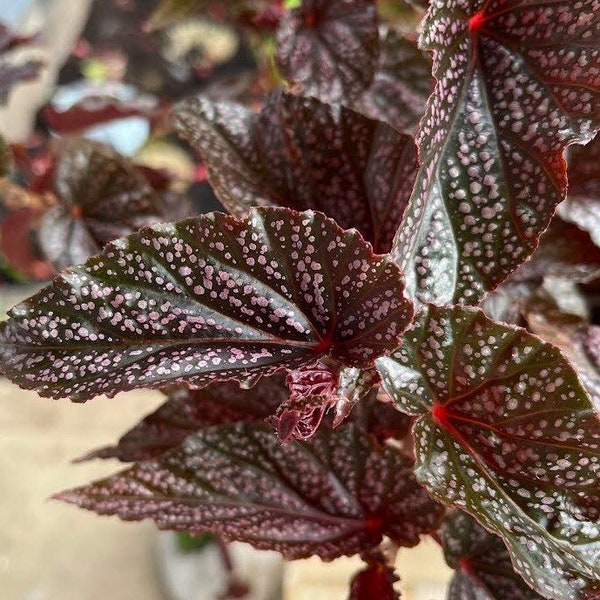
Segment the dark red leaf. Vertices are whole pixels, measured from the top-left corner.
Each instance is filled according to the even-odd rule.
[[[402,38],[392,30],[385,29],[381,31],[381,47],[377,69],[373,80],[367,89],[349,104],[351,108],[370,117],[387,123],[400,131],[413,134],[425,111],[427,100],[433,91],[434,83],[431,73],[431,62],[427,55],[420,51],[414,42]]]
[[[379,54],[378,20],[376,2],[372,0],[302,0],[301,6],[290,10],[284,15],[277,33],[277,55],[279,67],[283,76],[300,88],[305,95],[314,96],[325,102],[339,102],[356,96],[367,88],[373,79]]]
[[[538,593],[554,600],[588,600],[600,594],[600,581],[597,568],[600,557],[600,418],[570,363],[562,355],[559,349],[520,329],[491,321],[479,310],[454,307],[439,308],[432,305],[424,307],[396,353],[377,362],[385,387],[403,411],[418,417],[414,426],[417,477],[440,502],[468,511],[485,527],[503,537],[516,570]]]
[[[438,81],[417,135],[422,165],[409,210],[395,243],[394,254],[406,273],[408,290],[424,302],[477,304],[485,293],[497,286],[533,253],[558,204],[565,198],[567,179],[563,153],[568,144],[589,142],[600,122],[600,79],[598,73],[598,37],[600,18],[598,0],[451,0],[432,2],[423,27],[422,47],[433,52],[434,74]]]
[[[169,400],[122,437],[116,446],[102,448],[87,455],[81,460],[116,458],[124,462],[132,462],[156,458],[178,446],[188,436],[210,426],[239,422],[259,422],[273,414],[280,403],[287,398],[288,393],[283,376],[276,376],[259,381],[252,389],[241,389],[237,383],[224,383],[214,384],[201,390],[179,389],[169,393]]]
[[[385,562],[378,562],[372,561],[364,570],[360,571],[353,576],[350,586],[350,592],[348,600],[400,600],[400,594],[394,589],[394,585],[399,579],[396,575],[393,568],[386,565]]]
[[[394,447],[380,447],[373,438],[350,424],[332,432],[325,429],[308,442],[282,445],[271,429],[258,425],[236,424],[205,429],[184,441],[181,448],[155,461],[141,463],[111,478],[60,494],[58,498],[102,514],[115,514],[126,520],[154,519],[160,528],[193,533],[212,531],[227,540],[245,541],[259,548],[281,551],[288,560],[317,555],[326,560],[375,548],[385,535],[399,545],[412,546],[418,543],[420,536],[436,527],[441,515],[440,508],[415,481],[412,474],[412,461]]]
[[[245,221],[215,213],[175,224],[158,225],[108,245],[104,252],[84,265],[69,270],[43,290],[11,311],[9,321],[0,325],[0,370],[21,386],[37,390],[41,395],[86,400],[101,393],[112,395],[129,389],[183,383],[201,387],[216,380],[257,378],[285,368],[294,369],[327,356],[349,366],[370,367],[376,358],[392,351],[412,316],[412,306],[403,296],[402,274],[387,258],[376,256],[356,231],[344,231],[322,214],[270,208],[253,210]]]
[[[197,148],[208,166],[209,179],[222,203],[235,215],[241,216],[253,205],[283,205],[298,210],[313,209],[321,211],[333,218],[344,228],[356,227],[378,252],[388,252],[399,225],[412,189],[417,168],[416,150],[411,138],[378,121],[372,120],[346,108],[335,108],[313,99],[297,97],[278,92],[271,95],[258,116],[242,106],[228,103],[214,103],[204,98],[193,99],[182,104],[176,112],[180,132]]]
[[[142,227],[161,220],[161,209],[159,199],[148,183],[132,164],[108,146],[82,139],[74,139],[60,144],[54,176],[54,188],[60,204],[46,212],[42,218],[38,230],[38,243],[45,257],[58,269],[82,263],[100,251],[108,242],[132,233]]]
[[[514,570],[507,550],[500,538],[489,533],[467,514],[459,511],[453,511],[446,518],[442,527],[442,537],[446,562],[456,571],[450,583],[447,600],[543,600],[544,597],[532,590]]]

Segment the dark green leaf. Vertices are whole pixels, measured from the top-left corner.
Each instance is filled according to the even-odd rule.
[[[533,591],[514,570],[506,547],[498,537],[489,533],[467,514],[460,511],[453,511],[446,518],[442,527],[442,537],[446,563],[456,571],[450,583],[447,600],[542,600],[542,596]]]
[[[417,169],[416,149],[411,138],[378,121],[370,119],[346,108],[336,108],[308,98],[302,98],[277,92],[269,96],[259,116],[239,105],[224,102],[214,103],[203,97],[184,102],[176,112],[180,132],[198,149],[208,166],[209,178],[220,200],[233,215],[241,216],[251,207],[257,205],[283,205],[297,210],[318,209],[334,219],[344,228],[356,227],[378,252],[388,252],[412,190]]]
[[[565,197],[567,182],[563,153],[567,145],[589,141],[600,122],[600,80],[598,76],[598,40],[600,24],[599,0],[434,0],[426,16],[421,45],[433,53],[433,72],[438,81],[417,135],[422,165],[410,206],[394,246],[394,255],[405,270],[408,290],[423,302],[477,304],[486,291],[492,290],[533,253],[557,206]]]
[[[323,430],[308,442],[282,445],[271,429],[257,425],[238,424],[205,429],[186,439],[180,449],[152,462],[143,462],[111,478],[60,494],[58,498],[102,514],[115,514],[126,520],[154,519],[160,528],[193,533],[212,531],[227,540],[245,541],[258,548],[278,550],[288,559],[304,558],[315,554],[326,560],[374,549],[386,535],[399,545],[412,546],[418,543],[420,535],[435,528],[440,518],[440,508],[413,479],[411,460],[395,448],[379,446],[373,438],[350,424],[335,431]]]
[[[404,412],[418,416],[414,429],[417,459],[416,476],[438,500],[473,514],[482,525],[503,537],[517,572],[539,593],[554,600],[581,600],[600,594],[598,566],[600,558],[600,419],[573,369],[558,349],[521,329],[490,321],[480,310],[455,307],[441,308],[431,305],[423,309],[396,353],[377,362],[386,388]]]
[[[245,221],[215,213],[175,224],[157,225],[108,245],[103,253],[82,266],[67,271],[49,286],[11,311],[9,321],[0,325],[0,370],[21,386],[36,390],[43,396],[70,397],[81,402],[101,393],[111,395],[130,389],[184,383],[200,387],[217,380],[254,378],[312,363],[326,355],[349,366],[369,367],[376,358],[392,351],[412,316],[411,303],[404,298],[402,277],[397,267],[384,257],[376,256],[356,231],[345,231],[319,213],[270,208],[253,210]]]

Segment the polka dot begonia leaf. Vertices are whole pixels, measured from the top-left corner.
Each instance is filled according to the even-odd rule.
[[[470,513],[483,525],[503,538],[516,570],[540,595],[555,600],[589,600],[600,593],[600,418],[577,375],[560,350],[521,329],[490,321],[480,309],[428,305],[421,311],[397,352],[377,362],[386,389],[402,411],[418,416],[414,426],[417,479],[440,501]]]
[[[302,0],[301,5],[286,12],[277,31],[277,63],[283,77],[300,89],[304,95],[316,97],[326,102],[340,102],[344,99],[355,97],[367,88],[373,79],[379,55],[378,13],[375,0]]]
[[[446,563],[456,571],[449,585],[447,600],[544,600],[542,596],[529,587],[514,570],[508,553],[504,544],[498,537],[488,532],[466,513],[459,511],[452,511],[445,519],[442,526],[442,539]]]
[[[161,220],[160,199],[146,180],[135,168],[133,164],[106,145],[82,139],[73,139],[60,144],[55,175],[54,190],[60,203],[43,214],[37,229],[37,240],[44,257],[59,270],[85,261],[99,252],[108,242],[132,233],[141,228]]]
[[[279,551],[290,560],[316,555],[326,560],[375,549],[385,535],[401,546],[416,546],[421,535],[437,527],[443,510],[414,479],[411,459],[392,446],[380,446],[373,437],[351,424],[334,431],[322,429],[309,442],[282,444],[271,429],[262,425],[240,424],[208,428],[186,439],[180,448],[156,461],[142,462],[108,479],[60,494],[58,498],[104,515],[117,515],[125,520],[153,519],[160,528],[193,533],[212,531],[229,540],[245,541],[259,548]]]
[[[567,186],[566,164],[562,154],[569,144],[589,142],[600,124],[600,0],[432,0],[423,27],[421,47],[433,53],[433,73],[438,81],[417,134],[422,164],[410,205],[392,251],[406,274],[408,291],[423,302],[477,304],[485,293],[497,286],[533,253],[558,204],[565,198]]]
[[[276,91],[268,97],[259,116],[239,105],[225,102],[214,103],[206,98],[196,98],[182,103],[176,111],[180,133],[196,147],[208,166],[208,177],[222,203],[232,214],[240,216],[256,205],[283,206],[298,210],[312,209],[322,211],[344,228],[354,227],[374,246],[375,251],[384,253],[389,251],[411,194],[418,168],[416,148],[412,138],[379,121],[373,120],[347,108],[333,107],[312,98],[303,98]]]
[[[234,382],[212,384],[200,390],[193,390],[181,388],[169,392],[169,399],[155,411],[146,417],[122,437],[116,445],[98,449],[83,457],[80,461],[115,458],[123,462],[132,462],[156,458],[175,448],[187,437],[208,426],[239,422],[260,422],[276,412],[278,405],[289,396],[284,376],[276,375],[261,380],[250,389],[244,389]]]
[[[100,394],[112,395],[135,388],[160,387],[182,382],[199,388],[213,381],[236,379],[241,381],[312,363],[326,356],[352,367],[371,367],[375,359],[393,350],[412,317],[412,305],[403,295],[403,279],[398,267],[385,257],[376,255],[355,230],[344,231],[320,213],[277,208],[254,209],[244,221],[217,212],[174,224],[159,224],[108,245],[103,253],[66,272],[37,294],[11,310],[8,321],[0,325],[0,370],[17,384],[47,396],[84,401]]]

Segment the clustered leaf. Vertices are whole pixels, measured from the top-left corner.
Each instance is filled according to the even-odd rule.
[[[566,196],[567,180],[563,152],[568,144],[589,142],[600,122],[600,86],[597,72],[600,13],[597,0],[539,2],[535,0],[433,0],[423,26],[422,47],[433,52],[433,73],[438,81],[417,135],[422,164],[409,209],[392,251],[405,272],[409,291],[423,302],[477,304],[484,293],[496,287],[534,252],[542,232],[546,229],[557,206]]]
[[[416,148],[412,139],[379,121],[371,119],[346,108],[334,107],[314,99],[277,92],[268,97],[259,116],[241,105],[224,102],[213,103],[206,98],[197,98],[184,102],[176,112],[180,132],[197,148],[207,165],[209,179],[221,201],[232,214],[242,216],[254,205],[278,205],[300,210],[312,209],[324,212],[344,228],[355,227],[372,244],[377,252],[388,252],[400,223],[414,184],[417,168]]]
[[[314,96],[326,102],[340,102],[345,98],[355,97],[367,88],[373,79],[379,56],[379,41],[377,9],[375,0],[302,0],[301,6],[287,11],[280,24],[277,34],[277,55],[279,68],[283,76],[298,87],[306,96]]]
[[[245,221],[217,213],[173,224],[160,224],[108,245],[102,254],[62,274],[48,287],[10,311],[10,320],[0,325],[0,370],[21,386],[38,391],[42,396],[65,397],[83,401],[99,394],[115,395],[118,391],[180,383],[203,387],[213,381],[271,375],[283,368],[296,368],[327,356],[349,366],[368,367],[378,357],[393,350],[412,316],[412,304],[403,297],[403,280],[397,267],[384,257],[376,256],[356,231],[344,231],[320,213],[271,208],[254,210]]]
[[[374,439],[352,424],[332,432],[325,429],[306,443],[282,445],[270,429],[259,425],[239,424],[207,428],[185,440],[180,448],[156,461],[142,462],[116,476],[61,494],[57,497],[101,514],[115,514],[125,520],[153,519],[160,528],[195,533],[210,530],[228,540],[242,540],[260,548],[278,550],[289,560],[316,555],[328,560],[377,548],[384,534],[403,547],[418,544],[419,536],[437,526],[442,510],[413,479],[411,460],[392,446],[380,447]]]
[[[478,309],[425,306],[405,336],[401,348],[391,356],[377,361],[385,387],[403,411],[418,417],[413,429],[417,456],[416,475],[437,500],[472,513],[480,523],[502,537],[517,571],[540,594],[554,600],[588,599],[600,593],[598,573],[600,522],[600,491],[597,483],[600,466],[600,419],[572,367],[558,349],[521,329],[493,322]]]
[[[455,571],[449,587],[447,600],[541,600],[544,598],[530,588],[514,570],[506,547],[498,537],[488,532],[466,513],[454,510],[445,518],[442,528],[442,539],[446,561]]]

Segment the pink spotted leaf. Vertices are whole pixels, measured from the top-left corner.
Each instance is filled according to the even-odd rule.
[[[542,596],[529,587],[514,570],[507,550],[500,538],[488,532],[466,513],[459,511],[452,511],[445,519],[442,526],[442,540],[446,561],[455,571],[449,586],[447,600],[544,600]]]
[[[274,413],[280,403],[288,397],[288,391],[283,377],[279,375],[260,380],[252,389],[241,389],[237,383],[216,383],[200,390],[178,389],[169,392],[167,401],[154,412],[149,415],[120,439],[116,446],[105,447],[90,453],[80,460],[116,458],[123,462],[132,462],[156,458],[177,447],[187,437],[207,427],[236,422],[260,422]]]
[[[403,546],[415,546],[420,535],[435,529],[441,516],[440,508],[415,481],[412,472],[412,461],[392,446],[380,446],[372,437],[351,424],[333,431],[323,430],[307,442],[282,445],[271,429],[265,426],[239,423],[234,425],[207,428],[185,440],[180,448],[154,461],[142,462],[110,478],[60,494],[58,498],[101,514],[116,515],[125,520],[153,519],[160,528],[193,533],[212,531],[227,540],[245,541],[259,548],[281,551],[288,560],[316,555],[328,560],[377,548],[384,535]]]
[[[530,334],[526,330],[491,321],[479,309],[427,306],[421,311],[397,352],[377,362],[384,385],[401,410],[417,417],[414,427],[417,477],[437,500],[470,513],[484,526],[504,539],[516,570],[540,595],[556,600],[588,600],[600,594],[598,572],[600,524],[600,418],[572,366],[555,347]]]
[[[558,204],[566,197],[567,181],[563,152],[569,144],[589,142],[600,122],[600,89],[598,36],[600,29],[600,0],[433,0],[423,26],[422,48],[433,53],[433,73],[438,81],[417,135],[422,164],[409,208],[392,250],[406,274],[408,291],[423,302],[477,304],[486,292],[495,288],[533,253]]]
[[[73,139],[59,145],[57,153],[57,163],[54,173],[54,191],[60,203],[46,212],[41,219],[37,233],[38,244],[44,257],[58,269],[82,263],[99,252],[108,242],[132,233],[142,227],[159,221],[161,212],[159,198],[147,181],[130,162],[106,145],[82,139]]]
[[[312,209],[321,211],[333,218],[344,228],[354,227],[372,244],[377,252],[388,252],[412,191],[417,170],[416,148],[411,137],[400,133],[389,126],[345,108],[336,108],[312,99],[276,92],[268,97],[259,116],[241,105],[225,102],[214,103],[206,98],[196,98],[182,103],[175,112],[180,133],[198,150],[208,167],[208,177],[222,203],[233,215],[240,216],[256,205],[284,206],[298,210]]]
[[[181,383],[201,387],[215,380],[235,379],[242,381],[313,363],[326,356],[348,366],[371,367],[376,358],[392,351],[412,317],[412,304],[403,297],[403,278],[398,268],[385,257],[377,256],[355,230],[345,231],[320,213],[266,208],[253,210],[244,221],[217,212],[174,224],[159,224],[108,245],[103,253],[61,275],[52,284],[12,310],[8,321],[0,325],[0,371],[23,387],[37,390],[42,396],[67,397],[80,401],[141,387],[161,387]]]
[[[277,53],[278,65],[282,75],[300,89],[304,95],[317,97],[325,102],[339,102],[346,98],[355,97],[367,88],[373,79],[379,55],[379,41],[377,8],[375,0],[302,0],[300,6],[287,11],[283,17],[277,32]]]

